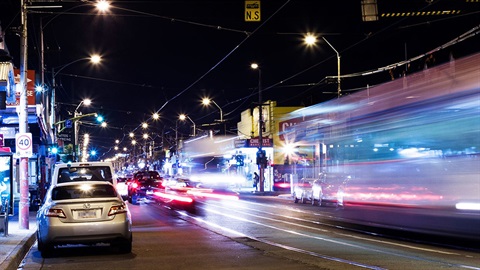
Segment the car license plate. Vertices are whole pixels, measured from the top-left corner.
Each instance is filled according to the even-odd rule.
[[[76,211],[78,219],[85,219],[96,218],[97,216],[97,211],[94,209],[89,209],[87,210],[78,210]]]

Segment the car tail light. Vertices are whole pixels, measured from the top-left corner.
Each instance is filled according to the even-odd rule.
[[[53,217],[66,218],[66,216],[63,210],[61,209],[60,209],[51,208],[47,210],[46,216],[49,217]]]
[[[139,186],[137,182],[133,182],[131,185],[133,189],[134,188],[135,189],[139,187],[137,186]]]
[[[127,211],[126,205],[124,203],[120,205],[115,205],[111,207],[109,211],[108,216],[116,215],[117,214],[126,213]]]

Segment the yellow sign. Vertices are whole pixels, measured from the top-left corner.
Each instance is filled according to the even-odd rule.
[[[260,1],[245,1],[245,20],[246,22],[253,21],[257,21],[257,22],[261,20],[260,3]]]

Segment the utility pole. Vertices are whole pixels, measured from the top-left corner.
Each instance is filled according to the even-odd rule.
[[[28,70],[27,65],[27,49],[28,45],[27,40],[27,6],[24,0],[21,0],[21,30],[20,73],[21,92],[20,93],[20,103],[18,111],[19,115],[19,133],[27,133],[28,129],[28,115],[27,92],[27,74]],[[20,229],[29,229],[29,195],[28,172],[28,157],[20,157],[19,179],[20,187],[19,219],[19,225]]]
[[[263,111],[262,88],[261,73],[261,69],[259,66],[258,71],[258,84],[259,112],[259,152],[263,153]],[[259,180],[260,187],[259,192],[264,192],[264,183],[265,179],[264,174],[264,167],[265,165],[263,161],[261,163],[260,161]]]

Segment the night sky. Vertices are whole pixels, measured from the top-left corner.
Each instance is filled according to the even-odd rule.
[[[245,22],[245,1],[112,1],[108,14],[98,14],[88,3],[79,1],[63,1],[60,9],[31,9],[28,18],[28,68],[39,71],[40,17],[44,25],[46,83],[51,84],[51,70],[96,53],[102,54],[102,64],[94,67],[86,61],[79,61],[68,66],[56,75],[58,111],[65,118],[83,98],[92,98],[93,106],[81,109],[83,113],[95,111],[103,114],[110,127],[106,129],[94,129],[92,141],[105,153],[112,145],[115,139],[121,139],[144,121],[149,121],[153,112],[160,112],[162,121],[156,123],[153,132],[171,132],[180,113],[188,114],[198,127],[210,124],[219,118],[219,110],[213,106],[207,108],[201,105],[201,97],[211,97],[221,108],[233,134],[242,111],[254,106],[258,99],[258,72],[249,68],[252,61],[261,65],[263,100],[276,100],[279,106],[307,106],[337,97],[335,80],[325,80],[325,76],[335,76],[337,71],[336,53],[320,38],[317,47],[307,48],[303,43],[303,34],[309,32],[324,36],[341,55],[341,74],[355,74],[378,69],[424,54],[441,46],[480,25],[480,3],[451,0],[430,1],[420,0],[378,0],[378,13],[450,11],[448,15],[422,15],[382,17],[377,21],[363,22],[361,0],[317,0],[261,1],[261,22]],[[341,79],[343,95],[396,78],[404,72],[410,73],[423,69],[426,57],[405,65],[369,76],[353,76]],[[0,5],[0,19],[15,66],[19,66],[19,38],[12,30],[20,24],[19,0],[1,0]],[[437,63],[447,61],[449,56],[459,57],[479,51],[479,35],[433,53]],[[189,134],[187,122],[182,132]]]

